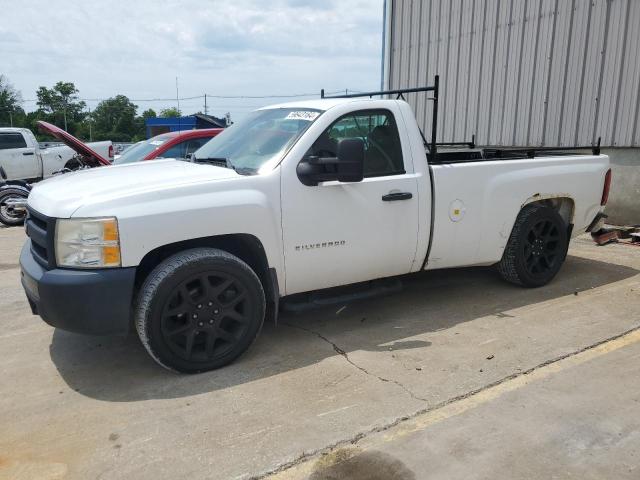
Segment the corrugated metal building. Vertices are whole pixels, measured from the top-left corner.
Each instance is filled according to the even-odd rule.
[[[435,73],[440,74],[441,88],[437,141],[467,141],[474,133],[480,145],[587,145],[600,135],[604,146],[639,147],[640,141],[640,0],[387,0],[384,83],[389,89],[432,84]],[[425,132],[430,128],[430,105],[425,94],[409,94],[406,99],[411,103]]]

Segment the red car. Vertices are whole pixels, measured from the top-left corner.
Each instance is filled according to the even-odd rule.
[[[165,133],[144,141],[139,142],[125,150],[119,157],[114,160],[115,165],[159,158],[185,158],[190,154],[197,150],[211,139],[224,130],[220,128],[192,130]]]

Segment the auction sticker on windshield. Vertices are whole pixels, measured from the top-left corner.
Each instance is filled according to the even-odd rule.
[[[308,111],[293,111],[287,115],[286,119],[311,121],[315,120],[318,116],[320,112]]]

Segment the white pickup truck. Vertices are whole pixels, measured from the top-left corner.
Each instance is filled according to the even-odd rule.
[[[27,128],[0,128],[0,165],[7,174],[7,180],[20,180],[30,182],[34,182],[51,176],[56,172],[63,170],[69,161],[73,159],[77,152],[73,145],[69,145],[65,139],[58,137],[62,142],[68,144],[63,146],[41,149],[33,133]],[[111,140],[85,144],[95,153],[108,160],[113,160],[113,148]],[[47,133],[57,136],[60,129],[44,122],[41,122],[40,128]],[[44,130],[42,124],[54,127],[54,129]],[[67,134],[81,145],[82,142]]]
[[[409,105],[401,99],[324,98],[268,107],[252,112],[198,150],[191,161],[162,160],[81,171],[48,180],[34,187],[28,202],[27,241],[21,254],[22,282],[33,311],[53,326],[81,333],[122,335],[134,327],[148,352],[161,366],[181,372],[199,372],[226,365],[246,350],[258,334],[265,318],[275,319],[282,297],[426,270],[479,265],[497,265],[497,271],[508,281],[528,287],[543,286],[557,274],[565,258],[570,238],[594,228],[602,219],[610,182],[609,159],[595,148],[592,155],[540,149],[476,149],[439,151],[433,139],[427,148]],[[422,88],[437,97],[437,86]]]

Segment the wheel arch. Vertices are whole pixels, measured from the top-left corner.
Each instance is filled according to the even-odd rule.
[[[148,252],[142,259],[136,269],[135,287],[137,291],[151,271],[165,259],[179,252],[194,248],[208,247],[223,250],[243,260],[256,274],[260,280],[264,290],[267,307],[265,320],[277,321],[278,307],[280,294],[277,276],[275,269],[269,267],[268,259],[262,243],[258,238],[250,234],[225,234],[214,236],[184,240],[160,246]]]
[[[520,211],[521,211],[528,206],[538,204],[550,207],[557,211],[560,216],[563,220],[568,229],[569,237],[574,223],[575,211],[575,202],[571,195],[562,193],[564,194],[536,194],[528,198],[521,206]]]

